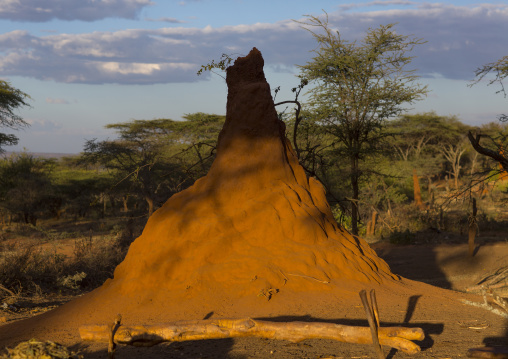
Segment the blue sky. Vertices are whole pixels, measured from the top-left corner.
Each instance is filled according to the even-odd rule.
[[[298,84],[296,65],[302,65],[309,61],[316,46],[314,39],[293,20],[302,20],[305,14],[320,16],[326,10],[331,25],[347,40],[361,39],[368,28],[395,22],[397,33],[423,38],[427,43],[418,47],[413,53],[416,57],[412,65],[421,77],[420,82],[429,86],[430,92],[427,98],[413,105],[412,112],[435,111],[441,115],[456,115],[464,122],[477,125],[495,120],[498,113],[507,112],[508,99],[495,94],[496,88],[480,84],[471,88],[467,86],[474,77],[474,69],[508,55],[508,4],[504,2],[447,1],[443,2],[398,0],[356,2],[352,1],[306,0],[74,0],[0,0],[0,77],[32,96],[31,107],[18,111],[32,126],[14,133],[21,139],[18,146],[5,148],[10,151],[26,149],[35,152],[80,153],[86,139],[115,137],[114,133],[104,129],[104,125],[134,119],[170,118],[178,120],[186,113],[201,112],[224,114],[227,90],[223,79],[209,73],[198,77],[196,73],[200,66],[220,57],[222,53],[245,56],[255,45],[265,57],[265,73],[272,88],[282,86],[278,100],[291,99],[290,89]]]

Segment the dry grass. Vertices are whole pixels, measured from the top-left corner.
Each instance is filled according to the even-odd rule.
[[[0,243],[0,300],[14,297],[41,296],[52,294],[77,294],[81,292],[91,290],[99,286],[107,279],[112,277],[114,269],[125,257],[128,247],[140,229],[134,230],[118,223],[109,225],[109,229],[104,225],[94,231],[83,231],[81,236],[76,237],[76,232],[68,232],[68,226],[61,226],[58,231],[39,228],[28,229],[24,227],[19,227],[19,238],[16,231],[11,229],[8,234],[11,239],[7,242]],[[55,243],[63,240],[64,237],[68,246],[73,245],[73,255],[65,255],[55,250],[42,249],[42,244]],[[75,236],[68,236],[67,233],[73,233]]]

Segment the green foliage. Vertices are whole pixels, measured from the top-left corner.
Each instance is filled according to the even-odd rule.
[[[20,107],[25,106],[29,106],[27,100],[30,99],[29,95],[11,86],[9,82],[0,79],[0,125],[3,126],[14,128],[27,125],[27,123],[18,115],[13,111]]]
[[[503,82],[508,76],[508,56],[504,56],[504,57],[496,61],[482,66],[475,71],[475,79],[471,86],[481,81],[490,74],[494,74],[494,77],[489,79],[489,85],[496,84],[496,83],[501,87],[496,93],[503,93],[506,98],[506,93]]]
[[[27,100],[31,98],[27,94],[11,86],[9,82],[0,79],[0,127],[8,127],[14,129],[29,125],[20,116],[15,113],[15,110],[23,106],[29,106]],[[0,152],[2,152],[2,146],[16,145],[18,142],[18,138],[14,135],[0,133]]]
[[[212,60],[209,64],[205,65],[201,65],[201,67],[198,71],[197,74],[198,76],[207,71],[209,71],[213,72],[214,69],[218,69],[224,71],[227,69],[234,60],[232,59],[230,55],[226,54],[223,53],[219,61],[215,63],[215,60]]]
[[[8,134],[0,133],[0,153],[4,152],[4,149],[3,151],[2,146],[10,146],[17,145],[19,140],[16,136],[12,134]]]
[[[449,175],[455,177],[455,187],[458,188],[460,176],[465,165],[469,161],[470,149],[466,136],[470,126],[463,124],[456,116],[439,116],[433,112],[418,114],[406,114],[388,122],[385,130],[392,138],[390,143],[396,154],[395,159],[402,161],[406,164],[408,175],[412,169],[417,169],[418,175],[429,179],[437,174]]]
[[[215,155],[214,151],[219,132],[225,120],[224,116],[197,113],[184,115],[185,121],[174,121],[169,119],[139,120],[108,125],[105,127],[117,130],[119,139],[98,142],[95,140],[87,141],[83,156],[83,163],[98,165],[107,170],[116,182],[107,193],[114,194],[124,197],[134,195],[146,201],[149,215],[171,195],[190,185],[198,178],[205,175]]]
[[[390,234],[389,239],[390,243],[400,245],[405,245],[410,244],[414,241],[415,237],[414,233],[413,233],[408,229],[406,229],[402,231],[396,231]]]
[[[46,208],[53,194],[51,182],[49,176],[53,163],[51,160],[43,160],[24,153],[7,158],[0,162],[0,206],[12,213],[20,214],[26,223],[30,223],[35,225],[41,211]]]
[[[426,87],[413,83],[418,79],[413,70],[407,70],[406,66],[411,63],[412,57],[407,55],[414,47],[423,43],[422,39],[416,39],[397,34],[393,29],[393,23],[376,29],[369,29],[362,43],[352,42],[343,39],[339,32],[332,31],[327,21],[314,16],[308,16],[308,22],[302,23],[313,35],[320,47],[314,51],[316,55],[307,65],[301,66],[301,77],[311,82],[314,86],[310,91],[310,105],[312,109],[312,115],[325,132],[331,136],[331,152],[336,158],[345,157],[348,163],[341,170],[347,169],[350,183],[349,197],[351,205],[352,232],[358,235],[360,189],[359,184],[360,179],[365,173],[361,168],[360,163],[377,152],[382,141],[386,137],[386,133],[382,131],[386,120],[400,114],[405,110],[404,106],[422,98],[427,92]],[[317,28],[320,32],[315,32],[310,28]]]

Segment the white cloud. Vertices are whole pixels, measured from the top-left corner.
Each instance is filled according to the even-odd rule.
[[[266,64],[276,69],[290,69],[296,64],[302,65],[309,61],[317,44],[310,34],[293,21],[287,20],[274,23],[199,28],[179,27],[169,27],[152,30],[135,29],[112,32],[96,32],[84,34],[61,34],[41,36],[34,36],[25,31],[15,31],[0,35],[0,70],[4,76],[24,76],[60,82],[142,84],[181,82],[190,82],[202,80],[195,75],[198,69],[224,53],[234,56],[246,55],[254,45],[263,53]],[[416,3],[394,0],[382,4],[402,4],[403,8],[360,12],[350,11],[340,11],[329,14],[330,25],[340,30],[342,37],[346,39],[361,39],[369,27],[375,28],[381,24],[396,23],[395,29],[398,33],[422,38],[429,42],[416,48],[411,55],[415,55],[414,66],[423,75],[431,77],[438,76],[454,79],[472,79],[475,68],[504,56],[508,47],[508,5],[496,4],[484,4],[472,6],[457,6],[439,3]]]
[[[127,18],[131,19],[136,18],[141,10],[145,7],[154,4],[149,0],[47,0],[43,1],[37,0],[0,0],[0,19],[6,19],[14,21],[41,22],[49,21],[53,19],[93,21],[110,17]]]
[[[64,127],[61,123],[54,121],[45,120],[41,119],[26,119],[26,122],[29,123],[30,127],[30,132],[45,133],[53,133],[53,132],[62,130]]]
[[[347,4],[339,5],[339,9],[343,11],[346,11],[357,8],[365,8],[375,6],[379,6],[402,5],[412,5],[417,4],[413,1],[401,0],[388,0],[384,1],[373,1],[365,3],[360,2]]]
[[[346,28],[345,36],[359,36],[367,27],[375,27],[381,24],[396,23],[396,31],[402,34],[413,35],[419,38],[423,38],[427,43],[416,48],[413,54],[417,57],[414,61],[414,66],[419,69],[419,73],[425,75],[437,73],[447,78],[456,79],[473,79],[475,69],[485,63],[494,61],[505,55],[508,47],[508,5],[500,4],[484,4],[472,6],[458,6],[440,3],[419,3],[415,8],[383,10],[353,13],[336,13],[331,16],[331,22],[341,28]]]
[[[168,17],[162,17],[160,18],[155,18],[157,19],[149,18],[145,18],[146,21],[156,22],[179,23],[177,24],[186,23],[186,21],[180,20],[176,18]]]
[[[46,99],[46,103],[51,104],[68,104],[70,103],[66,100],[61,98],[53,98],[49,97],[47,98]]]

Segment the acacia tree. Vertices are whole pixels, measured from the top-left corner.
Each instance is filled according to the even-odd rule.
[[[0,207],[4,208],[11,213],[19,214],[27,224],[36,225],[40,213],[47,208],[52,190],[52,186],[49,175],[52,166],[52,161],[40,159],[26,153],[22,153],[5,159],[0,162]]]
[[[170,119],[136,120],[122,123],[110,124],[105,127],[116,130],[120,135],[119,139],[102,141],[91,140],[86,143],[83,158],[84,163],[97,163],[112,172],[117,178],[117,183],[112,187],[121,191],[123,195],[135,194],[145,199],[148,209],[148,217],[152,214],[158,204],[163,202],[171,195],[191,184],[199,177],[205,174],[211,164],[218,135],[226,116],[197,113],[184,115],[185,121],[175,121]]]
[[[166,131],[165,127],[170,120],[157,119],[148,121],[137,120],[123,123],[110,124],[105,127],[115,129],[120,135],[119,139],[102,141],[90,140],[86,142],[83,155],[83,162],[100,164],[116,178],[116,184],[112,187],[113,191],[138,195],[146,201],[149,216],[154,212],[157,194],[167,185],[167,178],[162,177],[171,170],[165,160],[164,143],[162,139]],[[101,195],[104,201],[106,192]]]
[[[358,235],[359,212],[358,203],[360,195],[359,185],[361,176],[366,172],[360,170],[360,162],[373,153],[385,134],[381,131],[387,119],[398,115],[407,109],[402,105],[411,103],[422,98],[427,92],[426,87],[415,83],[418,77],[413,70],[407,69],[413,58],[407,54],[416,46],[425,43],[420,39],[396,34],[392,24],[369,30],[361,43],[347,41],[341,37],[340,33],[331,29],[328,23],[328,17],[324,20],[314,16],[309,16],[308,21],[301,24],[311,32],[319,45],[312,60],[300,68],[302,77],[309,80],[314,86],[310,91],[310,104],[315,114],[327,133],[333,136],[337,153],[347,158],[350,164],[348,169],[351,192],[350,198],[351,208],[351,229],[353,234]]]
[[[7,127],[13,129],[17,129],[21,127],[28,126],[28,123],[23,120],[20,116],[15,113],[15,110],[23,106],[28,106],[27,100],[30,98],[27,94],[13,87],[6,81],[0,79],[0,127]],[[15,145],[18,143],[18,139],[15,135],[11,134],[0,133],[0,152],[3,152],[2,146],[9,145]]]

